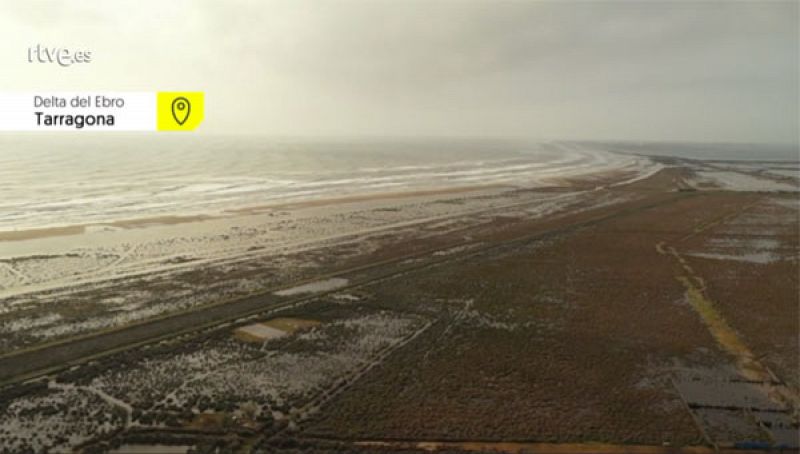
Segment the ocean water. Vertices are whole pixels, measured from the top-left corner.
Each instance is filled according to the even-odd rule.
[[[0,135],[0,231],[104,222],[163,215],[214,214],[229,209],[275,203],[290,200],[336,197],[354,194],[455,187],[497,183],[525,186],[545,185],[554,177],[577,175],[621,168],[632,170],[646,168],[648,159],[617,154],[574,144],[489,141],[411,141],[403,142],[333,141],[282,141],[240,136],[68,134],[48,135]]]
[[[800,159],[800,149],[798,144],[757,144],[735,143],[694,143],[644,142],[640,143],[630,142],[587,142],[582,145],[594,148],[632,154],[651,156],[664,156],[709,161],[787,162],[796,164]]]

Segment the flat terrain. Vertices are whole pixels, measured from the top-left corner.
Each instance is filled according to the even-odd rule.
[[[569,187],[476,194],[438,194],[413,209],[425,211],[438,204],[449,207],[444,214],[402,220],[402,206],[359,211],[367,224],[381,216],[380,228],[281,252],[280,258],[255,255],[205,267],[177,266],[166,275],[123,276],[111,283],[12,295],[5,303],[26,306],[31,320],[47,316],[49,298],[71,295],[56,320],[29,328],[62,326],[108,316],[108,308],[96,302],[114,292],[152,291],[173,299],[177,285],[209,292],[207,299],[100,326],[50,331],[49,337],[14,329],[3,340],[7,350],[0,358],[0,443],[5,452],[76,450],[95,452],[155,445],[209,452],[219,446],[231,452],[424,452],[722,452],[735,448],[797,447],[798,401],[798,239],[800,207],[796,192],[735,191],[710,182],[713,172],[736,172],[681,162],[642,180],[615,185],[615,178],[570,182]],[[764,174],[739,169],[744,177],[764,178]],[[231,291],[242,280],[259,284]]]

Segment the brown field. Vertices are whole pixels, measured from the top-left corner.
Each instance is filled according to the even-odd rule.
[[[658,243],[676,244],[702,227],[729,219],[744,206],[760,200],[758,195],[719,193],[697,195],[514,250],[452,265],[427,274],[399,279],[376,290],[374,301],[437,314],[440,324],[388,360],[350,391],[340,396],[309,424],[308,433],[320,437],[379,440],[478,440],[560,442],[590,441],[659,445],[695,445],[704,443],[704,436],[669,379],[674,368],[723,367],[737,363],[735,358],[719,343],[689,301],[686,287],[678,280],[684,270],[676,260],[657,251]],[[776,332],[761,326],[762,351],[778,352],[773,358],[791,364],[792,347],[788,346],[797,329],[796,282],[797,260],[764,271],[776,282],[794,281],[794,285],[775,285],[775,308],[761,318],[772,327],[777,318],[783,319]],[[731,279],[739,265],[724,261],[710,275]],[[747,305],[746,292],[727,300]]]
[[[208,327],[171,337],[160,334],[158,321],[133,333],[144,336],[151,329],[163,336],[141,349],[122,349],[33,382],[12,384],[0,390],[0,406],[36,424],[38,416],[85,401],[70,415],[86,427],[101,428],[92,420],[93,408],[105,408],[107,433],[81,446],[91,453],[122,444],[175,444],[241,452],[482,452],[615,453],[732,452],[735,442],[790,444],[797,431],[799,209],[793,194],[686,190],[686,168],[670,168],[627,186],[598,189],[590,197],[541,218],[510,211],[442,227],[434,223],[374,236],[373,247],[362,252],[354,242],[299,253],[316,264],[316,269],[289,269],[279,280],[297,285],[333,277],[343,278],[343,287],[310,295],[282,296],[272,292],[186,313]],[[189,284],[230,277],[207,268],[177,275]],[[227,269],[231,277],[269,272],[255,265]],[[92,353],[106,344],[89,336],[81,345]],[[28,396],[41,406],[27,410]],[[111,341],[127,334],[104,333]],[[604,196],[615,203],[596,204]],[[215,328],[220,317],[232,317]],[[240,310],[239,319],[226,312]]]
[[[793,387],[796,394],[799,390],[800,351],[798,343],[798,297],[800,290],[798,283],[798,257],[800,249],[800,221],[797,210],[775,202],[798,200],[793,195],[778,196],[761,196],[754,204],[744,205],[729,218],[677,243],[675,247],[682,251],[698,250],[713,241],[733,243],[728,249],[730,255],[742,254],[743,260],[724,260],[691,256],[686,256],[687,261],[706,286],[706,292],[724,318],[752,351],[778,378]],[[766,242],[771,246],[773,257],[760,260],[749,245]]]

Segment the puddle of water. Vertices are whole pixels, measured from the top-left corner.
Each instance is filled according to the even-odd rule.
[[[238,328],[234,331],[236,336],[243,340],[250,341],[261,341],[284,336],[286,332],[276,328],[259,323],[249,325]]]
[[[677,381],[676,387],[690,405],[697,405],[707,407],[732,407],[746,409],[754,409],[770,411],[781,411],[786,410],[784,406],[774,402],[768,395],[768,385],[744,382],[710,381]]]
[[[332,278],[325,280],[317,281],[295,287],[274,292],[275,295],[280,296],[291,296],[308,293],[318,293],[337,289],[346,286],[349,281],[343,278]]]
[[[742,410],[738,412],[734,411],[717,409],[697,409],[695,412],[704,425],[706,433],[718,444],[729,445],[739,442],[746,441],[770,442],[769,437],[759,426],[755,419],[746,415]]]
[[[157,444],[153,445],[135,444],[125,444],[115,450],[109,451],[112,454],[183,454],[187,453],[191,446],[181,445],[165,445]]]

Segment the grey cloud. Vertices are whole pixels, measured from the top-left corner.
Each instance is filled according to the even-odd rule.
[[[186,80],[207,90],[218,110],[209,113],[210,129],[229,131],[255,129],[254,114],[269,126],[257,125],[260,132],[286,134],[498,135],[549,137],[744,141],[796,141],[798,117],[798,2],[644,1],[549,1],[416,0],[324,1],[320,0],[131,2],[48,2],[56,11],[0,0],[11,13],[5,22],[60,28],[86,40],[101,39],[128,46],[130,54],[114,63],[130,63],[148,53],[153,83],[173,83],[180,78],[169,76],[188,66],[192,72]],[[108,87],[113,77],[135,86],[147,85],[148,65],[137,75],[98,65],[92,79]],[[93,28],[83,25],[82,15],[97,18]],[[113,42],[113,29],[119,30],[119,43]]]

